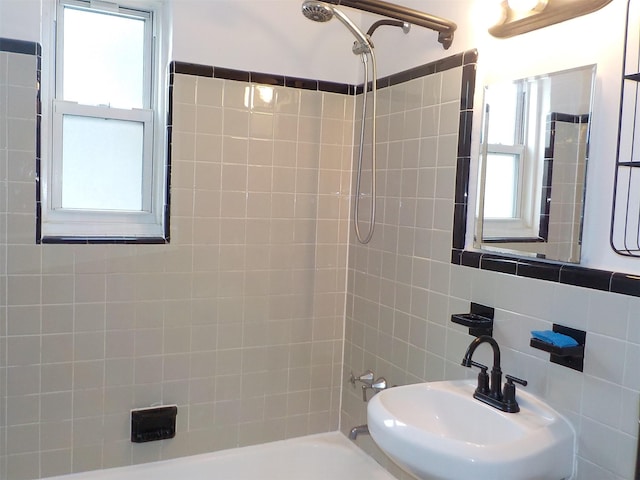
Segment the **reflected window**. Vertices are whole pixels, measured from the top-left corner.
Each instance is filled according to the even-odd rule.
[[[487,157],[486,188],[486,192],[484,200],[484,212],[485,218],[498,219],[505,219],[516,218],[518,214],[518,199],[520,156],[516,155],[488,153]]]
[[[488,88],[485,93],[485,127],[483,142],[484,195],[483,202],[483,239],[500,238],[526,238],[538,236],[536,221],[539,210],[530,206],[536,204],[535,194],[540,177],[534,147],[527,145],[527,137],[530,129],[540,128],[536,118],[536,92],[529,91],[527,82],[519,81]]]

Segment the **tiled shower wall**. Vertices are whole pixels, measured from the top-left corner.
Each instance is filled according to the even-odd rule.
[[[162,245],[35,245],[35,103],[36,56],[0,52],[0,263],[5,269],[0,277],[0,420],[0,478],[18,480],[154,460],[332,430],[338,428],[343,337],[353,98],[345,95],[176,74],[173,86],[171,244]],[[178,405],[178,434],[174,440],[133,445],[129,440],[129,409],[161,403]]]
[[[7,335],[27,326],[16,319],[17,311],[12,310],[12,320],[9,324],[8,296],[10,291],[7,274],[16,268],[16,263],[9,258],[6,246],[8,241],[16,238],[13,231],[8,233],[9,228],[18,225],[25,225],[25,221],[31,220],[33,225],[33,215],[29,220],[25,215],[25,205],[20,201],[21,193],[29,190],[34,193],[33,173],[35,169],[35,140],[36,56],[7,53],[0,50],[0,478],[7,478],[6,457],[8,450],[7,434],[16,420],[7,418],[13,411],[13,400],[9,400],[7,396],[8,378],[13,383],[15,379],[12,369],[8,368],[9,363]],[[17,294],[25,301],[30,297],[29,292]],[[11,283],[11,291],[15,293],[16,283]],[[15,351],[16,345],[12,345],[14,356],[22,353]],[[39,288],[34,294],[39,295]]]
[[[460,121],[460,93],[463,67],[457,67],[388,87],[379,91],[378,120],[378,224],[372,241],[366,247],[352,240],[350,246],[346,318],[345,373],[359,374],[368,369],[387,379],[389,386],[444,378],[444,359],[440,356],[446,336],[445,319],[449,301],[447,286],[450,274],[451,243],[458,144],[458,125]],[[359,388],[344,387],[341,428],[346,433],[352,426],[366,423],[366,407]],[[358,441],[383,463],[390,464],[376,451],[368,436],[360,436]],[[396,475],[401,476],[400,470],[389,465]]]
[[[530,381],[527,390],[541,396],[570,419],[578,434],[577,480],[630,480],[634,473],[638,427],[640,372],[637,367],[640,362],[640,298],[628,296],[451,264],[453,211],[462,68],[458,67],[393,86],[381,91],[378,149],[381,169],[379,173],[379,225],[371,243],[365,247],[351,239],[347,297],[344,375],[370,369],[393,385],[477,376],[477,372],[459,365],[472,338],[465,328],[450,322],[451,313],[468,313],[471,300],[495,308],[494,336],[502,348],[502,371]],[[549,354],[529,347],[530,330],[549,330],[554,322],[587,331],[584,373],[549,363]],[[360,389],[346,385],[343,394],[341,428],[345,433],[352,427],[366,422],[366,408]],[[360,435],[356,441],[401,478],[408,478],[376,449],[369,436]],[[481,346],[476,353],[479,362],[491,365],[490,349]]]

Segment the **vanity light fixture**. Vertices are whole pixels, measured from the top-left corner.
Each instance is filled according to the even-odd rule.
[[[499,38],[507,38],[558,23],[596,11],[609,4],[612,0],[501,0],[502,18],[500,22],[489,29],[490,34]]]

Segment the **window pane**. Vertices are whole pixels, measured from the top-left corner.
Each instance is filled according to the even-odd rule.
[[[143,138],[144,128],[143,123],[99,118],[65,115],[63,119],[62,204],[62,208],[131,211],[142,211]]]
[[[486,90],[486,102],[489,107],[489,126],[487,143],[494,144],[512,145],[516,143],[515,138],[515,134],[517,126],[517,113],[518,111],[517,104],[519,88],[518,84],[511,83],[494,86]]]
[[[500,218],[505,219],[512,218],[516,218],[517,212],[518,155],[488,154],[486,168],[486,176],[484,198],[484,218]]]
[[[63,99],[89,105],[105,105],[121,108],[146,108],[144,100],[144,20],[73,8],[66,6],[64,13]]]

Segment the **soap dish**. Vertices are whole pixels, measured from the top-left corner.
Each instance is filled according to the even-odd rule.
[[[575,346],[565,347],[560,347],[540,340],[535,338],[530,338],[530,346],[537,349],[545,351],[550,353],[550,362],[568,367],[579,371],[583,371],[584,356],[585,348],[586,332],[581,330],[574,329],[560,325],[554,324],[552,330],[574,338],[579,344]]]
[[[543,350],[558,356],[565,357],[580,356],[584,354],[584,345],[580,345],[568,347],[559,347],[555,345],[545,342],[535,338],[530,338],[530,346],[537,349]]]
[[[471,303],[471,309],[470,313],[458,314],[453,314],[451,317],[451,321],[469,328],[469,334],[476,336],[480,336],[485,335],[492,336],[493,325],[494,309],[480,304]]]

